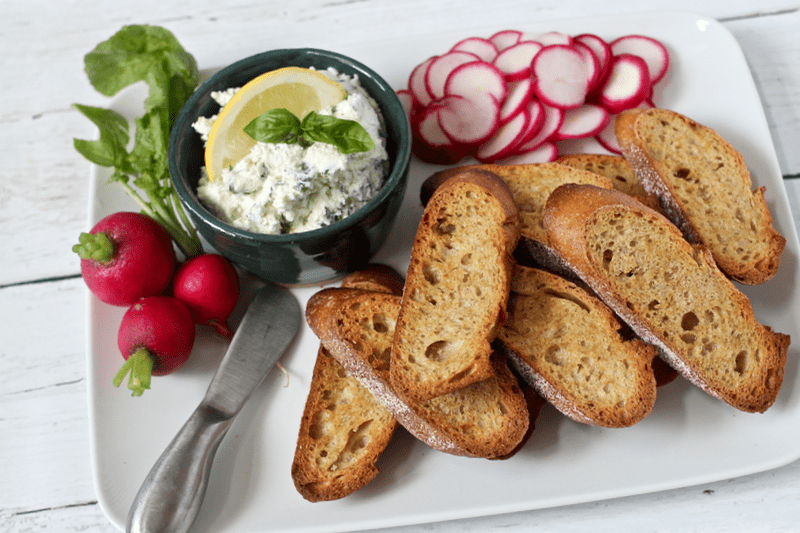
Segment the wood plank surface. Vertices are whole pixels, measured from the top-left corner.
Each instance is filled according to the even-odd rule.
[[[93,138],[96,130],[71,104],[107,105],[108,100],[92,90],[83,71],[83,55],[126,24],[158,24],[171,30],[205,69],[222,66],[230,57],[243,57],[269,48],[299,46],[335,47],[401,36],[424,36],[443,31],[511,27],[525,20],[545,21],[655,11],[668,7],[653,0],[534,2],[527,0],[463,1],[400,0],[192,1],[89,2],[85,1],[1,0],[0,5],[0,98],[0,229],[0,514],[0,531],[23,533],[50,531],[66,533],[115,531],[98,506],[91,472],[86,379],[86,292],[79,274],[79,262],[70,249],[88,223],[90,165],[72,147],[72,138]],[[800,462],[766,472],[705,485],[607,501],[473,519],[388,529],[392,533],[437,532],[593,532],[644,531],[663,532],[796,531],[800,522]],[[672,1],[668,9],[700,12],[721,21],[737,39],[750,66],[761,97],[797,224],[800,198],[800,6],[792,0],[732,0],[721,2]]]

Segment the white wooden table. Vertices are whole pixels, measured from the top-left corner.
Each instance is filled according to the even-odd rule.
[[[551,2],[528,0],[458,1],[413,0],[342,2],[315,0],[274,1],[222,0],[107,2],[28,0],[1,0],[0,5],[0,156],[0,472],[0,530],[16,532],[55,531],[115,531],[98,505],[92,480],[86,394],[86,299],[77,259],[70,249],[80,232],[87,229],[89,164],[72,148],[72,138],[91,138],[95,133],[92,124],[71,107],[74,102],[102,106],[108,102],[92,89],[83,72],[83,55],[127,23],[149,23],[169,28],[206,69],[270,48],[308,45],[335,47],[399,36],[424,36],[440,31],[512,27],[526,20],[546,21],[659,10],[668,6],[654,0],[626,0]],[[398,532],[529,531],[545,532],[690,531],[798,531],[800,527],[800,461],[767,472],[699,486],[613,500],[481,518],[391,529]],[[730,0],[715,2],[672,0],[668,9],[700,12],[722,22],[738,40],[750,66],[762,100],[797,223],[800,213],[800,5],[794,0]]]

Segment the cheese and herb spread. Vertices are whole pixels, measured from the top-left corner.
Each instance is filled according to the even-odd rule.
[[[301,232],[324,227],[353,213],[373,198],[385,182],[389,167],[385,143],[385,127],[376,103],[361,86],[357,78],[328,69],[325,74],[343,86],[347,93],[347,98],[334,106],[317,111],[323,118],[327,115],[360,124],[372,140],[370,150],[346,153],[334,144],[323,142],[257,142],[248,154],[232,167],[223,169],[220,178],[210,181],[204,168],[197,190],[199,199],[218,217],[235,227],[264,234],[284,234]],[[192,126],[206,142],[216,116],[199,118]],[[210,94],[223,107],[239,89],[234,88]]]

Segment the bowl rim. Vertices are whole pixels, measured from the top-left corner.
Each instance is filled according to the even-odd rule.
[[[179,112],[172,128],[168,148],[168,167],[171,181],[184,207],[196,217],[201,218],[208,227],[230,237],[284,245],[328,238],[359,224],[387,199],[407,177],[411,158],[411,128],[408,116],[396,92],[383,77],[366,65],[348,56],[332,51],[315,48],[283,48],[265,51],[240,59],[217,71],[198,86]],[[386,122],[390,120],[387,115],[405,118],[396,122],[400,133],[396,141],[395,160],[384,184],[375,196],[355,212],[340,220],[321,228],[289,234],[265,234],[238,228],[218,218],[200,202],[190,185],[181,178],[178,170],[175,153],[178,135],[197,119],[191,112],[195,105],[217,82],[246,65],[250,65],[262,58],[272,58],[286,56],[304,55],[327,60],[332,59],[347,66],[356,73],[361,81],[362,73],[373,79],[389,97],[385,106],[379,106]],[[326,69],[331,65],[320,65],[319,70]],[[365,87],[371,98],[376,97]],[[334,65],[337,71],[342,71]]]

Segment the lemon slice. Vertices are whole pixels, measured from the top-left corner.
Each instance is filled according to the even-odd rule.
[[[205,151],[205,162],[209,180],[213,181],[216,177],[221,175],[222,169],[234,165],[249,153],[256,142],[242,130],[248,123],[265,112],[273,109],[286,108],[301,119],[310,111],[317,111],[343,101],[347,95],[344,88],[321,72],[301,67],[286,67],[265,73],[244,85],[221,110],[209,133]]]

